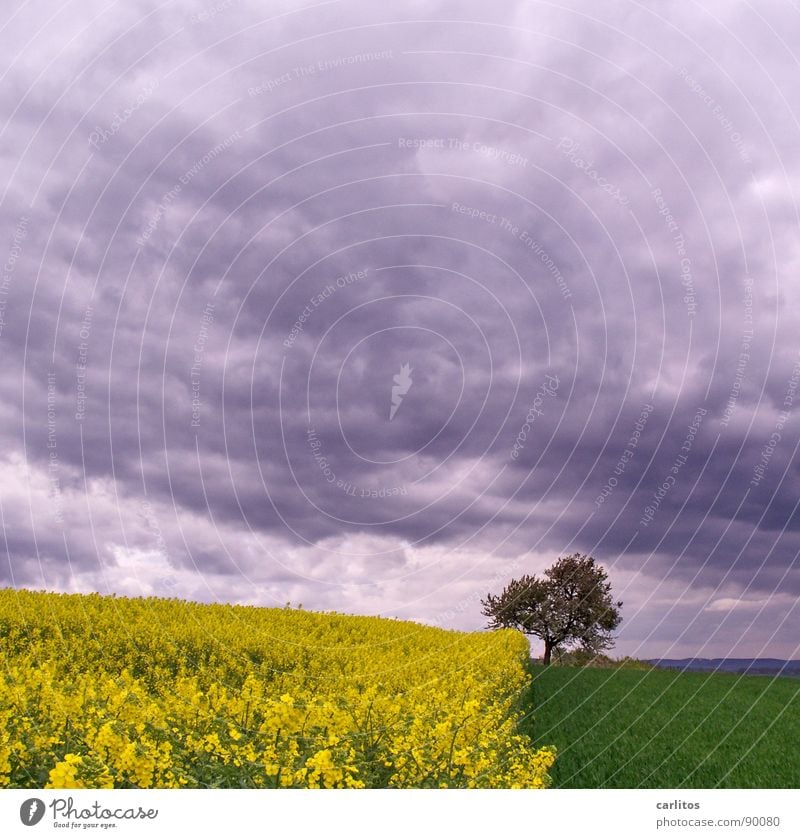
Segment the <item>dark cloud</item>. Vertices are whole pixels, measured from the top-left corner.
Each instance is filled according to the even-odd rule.
[[[797,595],[800,362],[796,341],[798,133],[793,9],[732,3],[650,9],[635,5],[419,2],[262,5],[249,0],[197,3],[65,4],[22,3],[0,36],[9,61],[0,94],[5,107],[0,300],[2,500],[6,582],[32,587],[150,593],[390,614],[471,629],[481,625],[478,598],[517,572],[539,572],[565,551],[588,551],[609,567],[627,606],[619,650],[646,656],[796,654],[789,631]]]

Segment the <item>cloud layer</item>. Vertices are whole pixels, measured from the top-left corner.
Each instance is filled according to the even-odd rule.
[[[479,598],[519,572],[539,572],[566,552],[589,552],[608,568],[625,607],[618,652],[648,656],[796,655],[800,474],[800,346],[797,342],[800,155],[795,43],[800,21],[790,3],[752,9],[746,2],[648,9],[638,4],[406,2],[255,3],[62,2],[17,2],[0,35],[8,61],[0,91],[4,106],[0,324],[2,440],[0,471],[5,584],[64,590],[103,590],[386,614],[462,628],[482,626]]]

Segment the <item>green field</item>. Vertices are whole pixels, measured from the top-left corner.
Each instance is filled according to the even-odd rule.
[[[533,666],[534,684],[527,696],[525,728],[538,744],[555,744],[559,754],[552,772],[553,787],[572,788],[800,788],[800,679],[795,678],[549,666]]]

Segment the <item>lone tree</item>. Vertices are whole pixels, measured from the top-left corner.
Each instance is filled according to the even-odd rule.
[[[544,643],[544,664],[549,664],[554,650],[564,646],[578,646],[585,651],[596,653],[612,647],[614,640],[611,634],[620,624],[622,602],[613,602],[607,572],[590,557],[578,553],[560,559],[544,573],[544,578],[526,575],[511,581],[499,596],[489,594],[482,601],[484,615],[490,618],[488,628],[515,628],[526,634],[541,638]]]

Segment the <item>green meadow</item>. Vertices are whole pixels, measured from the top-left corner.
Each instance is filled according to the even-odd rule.
[[[555,744],[559,754],[552,772],[554,788],[800,788],[800,678],[748,676],[651,670],[609,669],[560,666],[532,666],[533,686],[525,697],[526,707],[525,729],[538,744]]]

